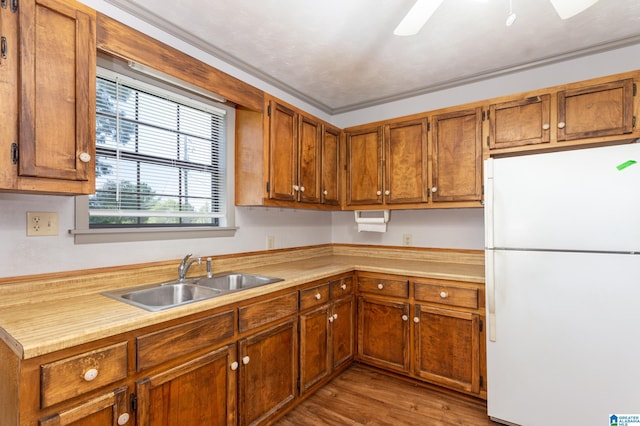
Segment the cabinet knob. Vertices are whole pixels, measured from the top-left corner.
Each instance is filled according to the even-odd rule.
[[[378,289],[382,290],[384,287],[385,286],[381,283],[380,282],[377,286]]]
[[[402,318],[403,321],[408,321],[408,316],[405,314],[403,314],[401,318]]]
[[[237,370],[239,365],[237,361],[233,361],[235,362],[232,362],[230,366],[231,370],[235,371],[236,370]]]
[[[295,191],[299,191],[299,188],[301,188],[297,185],[293,185],[293,190]]]
[[[434,186],[431,188],[431,192],[434,193],[438,192],[437,191],[437,187],[435,186]]]
[[[550,126],[548,123],[544,123],[546,124],[543,124],[542,128],[544,129],[542,130],[547,130],[551,127]]]
[[[559,122],[558,124],[558,128],[562,129],[565,128],[566,124],[565,122]]]
[[[376,195],[380,196],[382,193],[382,191],[378,190],[376,193]]]
[[[329,316],[328,320],[331,324],[334,320],[334,317],[333,316]]]
[[[446,291],[441,291],[440,293],[440,297],[444,299],[445,298],[449,295],[448,294]]]
[[[321,295],[320,293],[316,293],[315,296],[316,300],[320,300],[322,296]]]
[[[413,319],[414,323],[418,323],[420,322],[420,318],[418,317],[414,317]]]
[[[333,316],[332,316],[334,320],[337,320],[338,316],[337,312],[336,314],[335,312]]]
[[[79,154],[79,158],[81,162],[87,163],[91,160],[91,156],[89,153],[83,152]]]
[[[118,425],[122,426],[128,423],[130,416],[128,413],[123,413],[118,417],[117,422]]]
[[[305,187],[303,186],[301,186],[300,189],[301,192],[304,192],[305,191]]]
[[[325,196],[328,195],[328,191],[326,190],[324,190],[323,193]]]
[[[386,196],[390,195],[390,190],[386,190],[385,193],[385,195],[388,195]]]
[[[242,362],[245,366],[246,365],[250,362],[250,357],[248,356],[246,356],[242,358]]]
[[[347,285],[343,283],[343,285],[342,283],[340,287],[342,290],[346,290],[347,289]]]
[[[85,381],[90,382],[88,381],[93,381],[98,375],[98,370],[95,368],[91,368],[84,373],[83,377]]]

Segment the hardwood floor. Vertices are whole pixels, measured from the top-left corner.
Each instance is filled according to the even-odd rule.
[[[445,426],[454,425],[476,426],[485,425],[499,425],[488,419],[484,404],[438,392],[383,374],[360,365],[355,364],[322,388],[277,422],[276,426],[366,425],[370,426],[395,425]]]

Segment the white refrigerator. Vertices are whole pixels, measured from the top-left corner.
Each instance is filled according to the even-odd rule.
[[[492,419],[501,423],[531,426],[608,425],[611,415],[640,415],[640,143],[485,160],[485,208],[488,412]]]

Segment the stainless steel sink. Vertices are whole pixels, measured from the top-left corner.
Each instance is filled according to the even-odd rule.
[[[200,286],[190,283],[166,283],[147,286],[129,288],[102,293],[107,296],[151,311],[160,310],[217,296],[222,292],[218,289]]]
[[[220,295],[245,289],[282,281],[282,279],[253,274],[233,272],[228,272],[215,275],[210,278],[206,277],[191,279],[186,282],[173,282],[132,287],[101,293],[108,297],[151,311],[156,311],[186,304],[215,297]]]
[[[284,279],[252,274],[233,272],[227,272],[225,273],[215,274],[210,278],[204,277],[196,280],[196,284],[204,287],[220,290],[224,292],[230,292],[265,285],[281,281]]]

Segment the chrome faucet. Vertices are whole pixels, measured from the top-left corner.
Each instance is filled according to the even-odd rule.
[[[201,265],[202,259],[199,257],[195,259],[189,261],[188,259],[193,255],[189,254],[183,258],[178,268],[178,280],[179,282],[183,282],[191,265],[195,262],[196,262]]]

